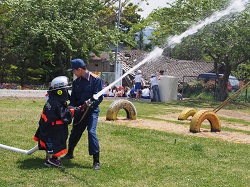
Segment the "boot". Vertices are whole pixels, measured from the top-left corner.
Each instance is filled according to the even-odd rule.
[[[67,154],[66,155],[61,158],[63,159],[73,159],[74,157],[73,153],[74,149],[74,148],[69,147],[68,150]]]
[[[97,153],[93,155],[93,169],[96,170],[100,170],[100,164],[99,157],[99,153]]]

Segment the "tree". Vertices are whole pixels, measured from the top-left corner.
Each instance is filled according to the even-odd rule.
[[[12,76],[22,84],[35,82],[40,83],[49,81],[57,75],[67,74],[66,70],[70,65],[70,58],[81,57],[87,62],[90,58],[90,51],[98,55],[103,51],[110,51],[110,44],[116,45],[117,41],[122,41],[131,46],[135,46],[131,36],[123,32],[118,33],[116,21],[117,23],[117,1],[113,0],[49,0],[45,1],[37,0],[30,1],[22,0],[18,1],[6,0],[1,0],[0,13],[4,12],[5,21],[1,25],[4,31],[9,33],[6,37],[7,44],[5,45],[9,51],[9,57],[4,59],[0,66],[7,64],[11,65],[10,70]],[[139,21],[137,13],[138,7],[132,4],[128,4],[129,0],[126,0],[123,5],[127,19],[123,19],[124,23],[121,27],[129,29],[134,22]],[[8,11],[2,11],[4,6],[8,6]],[[0,48],[2,53],[4,48]]]
[[[223,81],[220,88],[218,99],[222,101],[226,99],[227,95],[226,91],[227,87],[228,78],[231,73],[232,69],[236,69],[239,64],[246,63],[249,59],[250,52],[249,43],[250,39],[248,34],[249,24],[249,6],[240,14],[232,14],[227,17],[223,17],[222,19],[203,28],[199,32],[184,39],[181,44],[177,45],[170,53],[175,57],[179,57],[187,59],[201,59],[209,61],[214,61],[216,71],[218,65],[224,65],[224,74]],[[175,34],[180,34],[191,25],[198,20],[201,20],[209,16],[216,10],[221,10],[224,5],[228,5],[231,1],[216,1],[212,0],[200,1],[188,0],[184,2],[177,0],[177,2],[169,8],[165,8],[155,12],[152,14],[151,19],[160,24],[155,33],[155,38],[161,41],[165,38]],[[164,17],[164,20],[161,18]]]
[[[10,9],[8,5],[0,2],[0,82],[8,82],[8,80],[6,78],[9,73],[10,75],[10,63],[6,60],[11,58],[11,55],[9,55],[8,40],[9,31],[6,26],[7,19],[6,15]]]
[[[232,71],[234,75],[240,78],[240,79],[247,80],[249,81],[250,79],[250,60],[249,60],[245,63],[243,63],[238,66],[236,70],[233,69]]]
[[[141,18],[141,16],[137,13],[143,10],[137,5],[130,2],[130,0],[126,0],[121,3],[121,8],[119,11],[119,7],[117,7],[117,0],[111,0],[106,2],[105,7],[106,8],[101,11],[100,10],[102,21],[103,24],[105,22],[106,25],[110,25],[114,26],[114,24],[117,28],[118,22],[117,24],[118,18],[118,12],[120,11],[120,16],[119,35],[119,40],[120,42],[125,44],[127,48],[135,48],[136,44],[134,35],[136,31],[133,30],[131,33],[131,31],[135,24],[140,24]],[[140,1],[144,1],[142,0],[137,0]]]
[[[103,8],[102,4],[92,0],[51,0],[45,1],[36,0],[32,1],[3,1],[6,3],[10,4],[12,8],[7,15],[9,18],[9,23],[12,23],[9,28],[11,32],[9,38],[10,38],[12,55],[16,57],[12,63],[16,67],[16,76],[19,75],[22,84],[28,82],[29,76],[28,75],[32,76],[32,72],[36,74],[34,76],[43,78],[43,82],[44,80],[44,70],[46,75],[50,75],[46,79],[51,79],[57,75],[66,74],[66,70],[70,65],[70,59],[76,57],[80,57],[87,61],[90,59],[89,55],[90,51],[98,53],[109,48],[109,44],[114,42],[115,38],[113,33],[116,32],[115,28],[100,27],[98,24],[99,17],[95,15],[99,10]],[[39,67],[48,67],[41,71],[36,71]]]
[[[197,37],[202,39],[199,43],[199,47],[204,50],[202,51],[205,56],[211,57],[215,63],[224,67],[224,74],[222,84],[219,91],[218,99],[222,101],[226,99],[227,95],[227,84],[229,76],[233,69],[237,69],[240,64],[245,63],[250,60],[250,44],[249,46],[250,37],[248,33],[250,14],[249,8],[240,14],[236,14],[229,17],[223,19],[209,26],[205,27],[202,31],[197,34],[198,35],[191,38],[195,38]]]
[[[128,33],[131,29],[134,24],[139,23],[140,19],[141,21],[141,16],[136,12],[142,11],[142,9],[137,6],[139,5],[135,5],[132,3],[130,3],[126,6],[125,6],[122,12],[121,21],[121,30],[125,31],[125,33]]]

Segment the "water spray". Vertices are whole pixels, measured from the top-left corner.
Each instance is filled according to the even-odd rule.
[[[217,21],[221,19],[222,17],[230,14],[231,13],[241,12],[245,9],[248,2],[248,0],[232,0],[231,3],[226,9],[219,12],[216,12],[209,17],[197,24],[192,26],[187,30],[181,34],[180,35],[176,35],[168,38],[168,46],[174,48],[176,44],[178,44],[182,42],[182,39],[188,36],[195,34],[198,30],[207,25]]]
[[[159,58],[162,54],[163,53],[163,49],[156,47],[158,48],[156,48],[151,52],[149,54],[146,58],[132,68],[130,69],[118,79],[116,80],[108,86],[103,89],[92,97],[96,100],[102,95],[110,89],[117,83],[121,80],[126,76],[128,75],[138,68],[142,65],[149,61]]]

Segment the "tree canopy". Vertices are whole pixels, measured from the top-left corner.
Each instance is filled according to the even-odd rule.
[[[70,65],[70,59],[79,57],[88,62],[91,51],[98,55],[101,51],[110,51],[110,44],[116,45],[117,41],[126,41],[127,45],[135,45],[129,35],[125,36],[123,32],[118,32],[117,27],[117,6],[114,5],[115,1],[111,0],[107,1],[85,0],[34,0],[30,1],[24,0],[19,1],[7,0],[2,0],[0,6],[1,18],[1,22],[0,26],[2,39],[1,48],[2,57],[1,62],[1,69],[0,76],[2,81],[15,80],[22,84],[36,81],[40,82],[48,82],[54,77],[58,75],[67,74],[66,70]],[[138,22],[140,18],[136,12],[138,7],[126,1],[123,5],[126,17],[122,20],[122,28],[130,29],[133,23]],[[8,76],[6,78],[6,72],[9,72]],[[3,50],[6,46],[6,52]]]
[[[220,89],[219,99],[223,100],[227,97],[226,92],[228,79],[233,69],[237,69],[240,64],[249,64],[250,56],[250,44],[249,46],[250,38],[249,32],[250,24],[249,22],[250,18],[250,14],[249,3],[245,10],[239,13],[232,13],[227,16],[222,17],[221,19],[202,28],[195,34],[183,39],[183,41],[172,49],[166,47],[165,54],[178,59],[198,60],[213,61],[215,64],[215,72],[217,73],[218,66],[223,66],[224,70],[224,74],[222,87]],[[155,42],[159,44],[163,44],[169,36],[182,33],[193,24],[203,20],[207,17],[212,15],[216,11],[223,10],[231,2],[227,0],[218,1],[214,0],[196,1],[198,0],[190,0],[184,1],[178,0],[170,7],[161,9],[151,14],[149,21],[159,25],[154,33]]]

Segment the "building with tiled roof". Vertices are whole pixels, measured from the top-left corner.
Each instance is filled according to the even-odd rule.
[[[210,62],[194,61],[178,60],[162,55],[161,57],[155,60],[146,63],[139,68],[142,72],[143,75],[146,80],[150,80],[149,79],[150,74],[159,74],[159,71],[162,70],[164,71],[164,75],[173,76],[177,77],[179,82],[188,82],[195,79],[199,74],[204,73],[213,72],[214,68],[214,64]],[[123,72],[125,73],[143,60],[150,53],[145,51],[137,50],[122,50],[118,52],[118,58],[117,60],[122,62],[123,68]],[[100,58],[93,54],[91,55],[92,59],[90,62],[88,69],[98,72],[114,72],[114,64],[110,62],[109,54],[103,53]],[[134,77],[134,72],[123,79],[123,84],[132,87],[132,81]]]
[[[199,74],[208,72],[212,72],[214,68],[214,64],[213,63],[197,61],[176,60],[162,55],[161,57],[155,60],[148,62],[144,64],[141,67],[137,68],[141,70],[144,77],[146,80],[152,73],[157,74],[159,74],[159,71],[162,70],[164,71],[164,75],[173,76],[177,77],[179,82],[183,82],[183,77],[185,82],[189,82],[190,80],[194,80]],[[146,57],[148,53],[144,51],[136,50],[124,50],[119,52],[119,60],[123,62],[123,68],[124,72],[128,71],[129,69],[133,67],[140,62]]]

